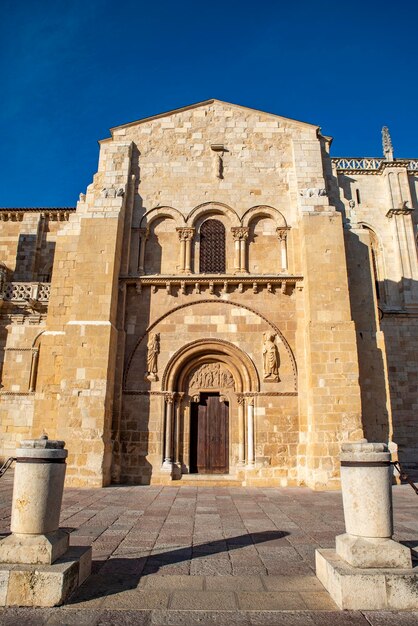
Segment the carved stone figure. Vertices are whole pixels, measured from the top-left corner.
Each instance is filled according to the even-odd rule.
[[[159,333],[151,333],[148,340],[147,347],[147,373],[144,379],[151,381],[158,381],[157,371],[158,373],[158,364],[157,362],[160,349],[160,338]]]
[[[277,348],[275,342],[276,335],[270,332],[263,332],[263,346],[262,350],[263,358],[263,368],[264,380],[279,382],[279,357]]]

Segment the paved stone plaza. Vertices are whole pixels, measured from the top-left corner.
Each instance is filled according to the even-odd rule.
[[[48,609],[4,609],[0,611],[0,625],[77,624],[83,625],[138,624],[184,625],[193,624],[285,624],[291,626],[329,625],[376,626],[408,626],[418,624],[418,612],[340,612],[314,575],[314,552],[317,547],[333,547],[335,535],[344,531],[340,492],[313,492],[307,489],[133,486],[88,490],[65,490],[61,526],[71,530],[71,544],[93,546],[93,574],[64,607]],[[394,487],[395,539],[407,542],[411,548],[418,544],[417,498],[409,486]],[[10,472],[0,482],[1,531],[4,535],[9,530],[12,477]]]

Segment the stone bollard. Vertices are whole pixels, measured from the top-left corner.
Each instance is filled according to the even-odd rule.
[[[12,535],[0,543],[0,561],[6,563],[24,563],[31,564],[40,563],[51,564],[67,551],[69,544],[69,534],[59,529],[59,523],[66,467],[65,460],[68,454],[63,441],[53,441],[44,436],[36,440],[23,440],[16,452],[16,464],[13,491],[11,526]]]
[[[91,567],[91,547],[69,547],[69,533],[59,528],[59,523],[66,467],[65,460],[68,453],[64,448],[64,442],[48,440],[48,436],[43,436],[39,439],[22,441],[15,454],[16,463],[13,492],[11,527],[12,534],[0,542],[0,605],[37,606],[52,606],[61,604],[90,573]]]
[[[391,455],[387,445],[380,443],[369,443],[364,440],[359,442],[342,444],[341,461],[341,483],[346,533],[336,537],[336,549],[316,549],[316,575],[340,608],[352,610],[418,609],[418,570],[412,565],[411,550],[393,540],[392,475]]]
[[[353,567],[403,567],[407,568],[412,566],[411,551],[404,546],[392,540],[393,530],[392,486],[393,469],[391,465],[391,454],[386,444],[380,443],[357,442],[342,444],[341,463],[341,483],[346,533],[336,537],[336,553]]]

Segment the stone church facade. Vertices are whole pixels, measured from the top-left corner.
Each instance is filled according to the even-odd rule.
[[[20,439],[42,434],[65,440],[69,450],[67,480],[72,486],[97,486],[118,483],[261,485],[266,486],[306,485],[315,489],[338,488],[340,442],[362,439],[389,441],[407,467],[416,467],[418,446],[417,376],[418,368],[418,271],[416,242],[418,159],[394,159],[389,133],[384,129],[384,158],[330,158],[331,137],[322,136],[319,127],[214,99],[111,129],[111,137],[100,142],[99,169],[75,208],[1,209],[0,250],[1,330],[0,453],[8,458]]]

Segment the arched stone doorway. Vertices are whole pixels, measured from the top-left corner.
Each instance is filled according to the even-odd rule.
[[[163,469],[178,478],[187,473],[233,473],[236,469],[246,466],[253,467],[255,458],[254,441],[254,394],[259,391],[259,380],[255,366],[250,357],[232,343],[214,339],[203,339],[186,345],[174,354],[168,363],[162,379],[162,389],[165,396]]]

